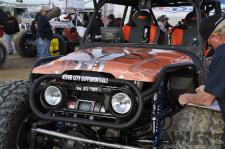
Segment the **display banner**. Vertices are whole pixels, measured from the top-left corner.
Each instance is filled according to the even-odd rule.
[[[50,5],[51,9],[53,7],[60,7],[61,9],[70,8],[75,8],[77,10],[84,10],[84,0],[50,0]]]

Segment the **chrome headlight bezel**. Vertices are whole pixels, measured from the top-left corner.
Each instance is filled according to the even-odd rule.
[[[111,112],[115,115],[120,117],[121,116],[126,116],[130,114],[133,109],[134,103],[133,104],[132,96],[131,96],[126,92],[119,92],[115,93],[111,96],[110,103]],[[125,110],[124,107],[120,109],[116,109],[119,103],[118,102],[120,102],[120,104],[128,103],[126,104],[128,104],[127,107],[125,107]],[[125,100],[121,102],[121,101],[117,101],[120,100],[117,98],[122,98],[118,96],[124,96],[125,98]],[[123,105],[121,106],[125,106],[126,105]],[[117,96],[119,97],[116,97]]]
[[[53,109],[60,107],[63,103],[65,97],[65,93],[63,89],[64,88],[59,87],[61,86],[53,85],[49,85],[47,86],[46,86],[42,93],[42,97],[41,104],[42,104],[44,108]],[[58,94],[60,95],[59,99],[53,104],[50,103],[52,99],[45,99],[48,97],[46,97],[48,93],[47,92],[47,91],[51,90],[49,89],[58,90]]]

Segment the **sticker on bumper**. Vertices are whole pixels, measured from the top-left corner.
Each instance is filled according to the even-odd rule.
[[[86,82],[101,83],[108,83],[108,78],[97,77],[87,76],[74,75],[70,75],[64,74],[63,76],[62,74],[62,79],[65,80],[75,81]]]

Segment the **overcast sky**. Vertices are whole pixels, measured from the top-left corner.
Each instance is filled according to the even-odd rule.
[[[23,0],[23,3],[28,4],[45,4],[49,2],[49,0]],[[11,3],[16,3],[16,0],[0,0],[1,1]]]

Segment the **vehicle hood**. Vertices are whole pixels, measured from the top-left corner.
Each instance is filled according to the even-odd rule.
[[[156,49],[142,48],[131,48],[117,47],[103,48],[98,47],[94,48],[88,49],[83,49],[77,52],[74,52],[51,62],[40,66],[33,69],[32,72],[34,74],[63,74],[71,70],[78,70],[89,71],[102,72],[112,74],[116,78],[120,79],[140,81],[149,82],[154,82],[157,75],[163,67],[167,65],[172,64],[187,62],[192,62],[191,58],[184,54],[177,52],[169,50]]]

